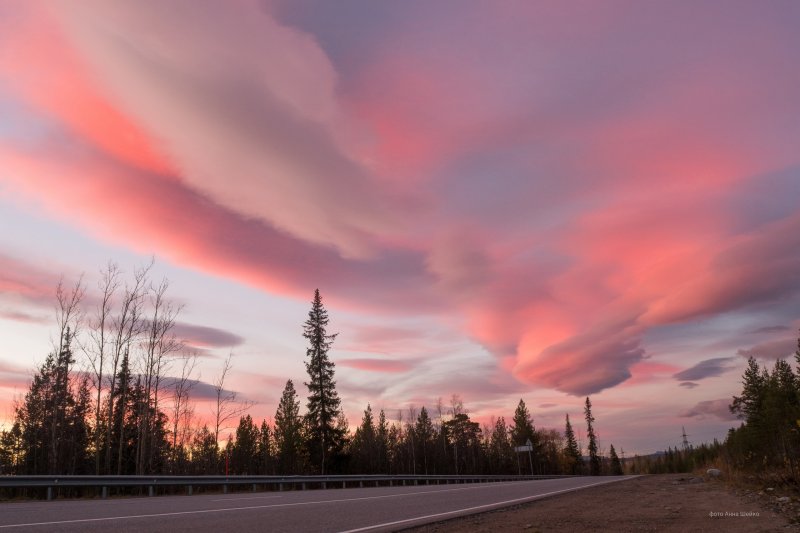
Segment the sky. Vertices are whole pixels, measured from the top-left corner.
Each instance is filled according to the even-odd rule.
[[[287,378],[305,395],[305,341],[301,335],[314,289],[319,288],[338,336],[330,353],[346,416],[355,426],[368,402],[396,420],[398,410],[447,403],[457,393],[473,418],[510,417],[522,397],[539,427],[563,429],[564,414],[581,421],[584,398],[591,395],[601,448],[611,443],[629,453],[648,453],[680,444],[683,427],[694,444],[719,438],[738,423],[727,409],[750,355],[769,365],[796,350],[800,313],[800,5],[791,0],[762,3],[731,1],[338,1],[13,1],[0,3],[0,425],[52,346],[55,284],[84,277],[91,303],[103,265],[113,259],[127,275],[154,257],[153,277],[170,279],[169,295],[183,306],[177,330],[200,355],[197,378],[206,385],[216,378],[228,353],[235,354],[227,386],[254,403],[252,415],[271,420]]]

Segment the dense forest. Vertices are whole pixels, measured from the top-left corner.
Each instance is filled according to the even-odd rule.
[[[173,332],[181,309],[167,297],[169,282],[152,283],[149,267],[137,269],[127,282],[117,265],[111,263],[102,271],[92,309],[84,309],[85,283],[80,279],[71,289],[60,283],[56,290],[57,344],[35,373],[28,391],[15,405],[13,423],[0,433],[0,474],[232,474],[309,474],[332,473],[371,474],[613,474],[645,472],[687,471],[723,459],[740,468],[783,468],[795,479],[799,449],[800,378],[785,361],[778,361],[771,373],[750,359],[742,394],[733,399],[731,409],[744,419],[740,428],[732,429],[725,442],[669,451],[655,458],[620,458],[612,443],[607,451],[599,449],[590,397],[585,400],[586,447],[580,446],[568,414],[562,431],[535,427],[532,415],[522,398],[509,421],[501,416],[484,425],[472,420],[460,397],[454,395],[447,401],[396,412],[391,422],[383,410],[376,413],[368,404],[354,432],[345,418],[336,388],[334,362],[327,356],[337,336],[328,332],[329,316],[317,289],[302,332],[306,345],[305,401],[303,406],[297,384],[287,380],[271,423],[255,420],[247,413],[252,404],[227,389],[225,383],[232,366],[230,355],[214,383],[214,414],[204,421],[194,413],[193,389],[195,357]],[[530,443],[530,452],[514,450]]]

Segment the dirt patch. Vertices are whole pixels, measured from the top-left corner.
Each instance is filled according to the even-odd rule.
[[[735,533],[797,530],[797,502],[791,496],[788,501],[778,499],[787,497],[782,494],[752,492],[747,494],[730,489],[720,481],[675,474],[647,476],[582,490],[517,506],[404,530],[419,533],[453,533],[457,532],[496,533],[507,531],[548,532],[600,531],[629,532],[658,531],[675,532],[716,532]]]

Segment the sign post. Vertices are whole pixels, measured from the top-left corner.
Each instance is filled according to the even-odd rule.
[[[532,457],[531,453],[533,448],[532,443],[530,439],[528,439],[526,443],[526,447],[528,448],[528,452],[531,471],[531,476],[535,475],[534,474],[534,471],[532,461]]]
[[[531,453],[533,448],[532,443],[529,438],[524,446],[516,446],[514,449],[517,454],[526,452],[528,452],[531,471],[531,475],[533,475],[533,469],[532,458]],[[518,470],[521,476],[521,469],[519,461],[519,454],[517,455],[518,463]]]

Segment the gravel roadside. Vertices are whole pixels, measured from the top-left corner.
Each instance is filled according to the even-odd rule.
[[[800,530],[796,524],[790,524],[788,515],[795,515],[797,502],[780,503],[778,499],[784,497],[776,492],[759,496],[734,491],[719,481],[707,481],[684,474],[644,476],[621,482],[586,489],[517,506],[404,530],[417,533],[458,533],[462,532],[495,533],[507,531],[551,532],[601,531],[624,532],[663,531],[668,532],[719,532],[732,533]]]

